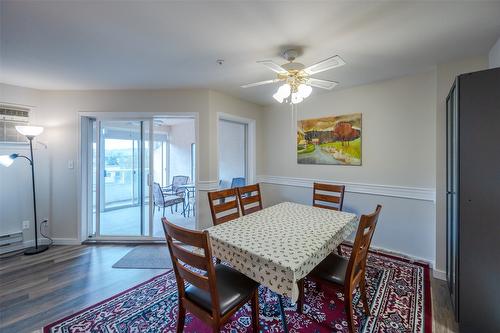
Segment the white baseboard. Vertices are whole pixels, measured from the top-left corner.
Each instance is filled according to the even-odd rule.
[[[29,247],[35,246],[34,240],[30,240],[3,247],[0,248],[0,254],[3,254],[16,251],[19,251]],[[79,245],[82,243],[78,239],[68,238],[53,238],[53,245]],[[39,244],[46,245],[50,243],[49,239],[44,238],[39,239]]]
[[[446,272],[441,270],[434,269],[433,272],[433,277],[440,280],[446,281]]]
[[[436,264],[432,261],[412,255],[389,249],[381,247],[370,245],[370,251],[377,252],[403,258],[411,262],[418,262],[428,264],[430,268],[433,268]],[[350,240],[346,240],[342,243],[347,244],[352,246],[353,242]]]
[[[82,242],[75,238],[53,238],[53,245],[80,245]]]
[[[288,177],[264,175],[257,175],[257,181],[263,183],[301,187],[312,188],[314,182],[318,182],[331,184],[342,185],[346,185],[346,192],[373,195],[377,195],[402,198],[419,200],[435,202],[436,193],[435,188],[428,188],[412,187],[388,185],[362,183],[340,182],[336,182],[331,180],[307,178]]]

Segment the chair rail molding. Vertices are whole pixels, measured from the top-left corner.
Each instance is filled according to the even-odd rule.
[[[290,186],[312,188],[314,182],[327,183],[327,184],[342,185],[346,186],[346,192],[372,195],[376,195],[409,199],[428,201],[435,202],[436,192],[435,188],[425,188],[387,185],[363,183],[337,182],[321,179],[305,178],[289,177],[265,175],[257,175],[257,181],[261,183]]]

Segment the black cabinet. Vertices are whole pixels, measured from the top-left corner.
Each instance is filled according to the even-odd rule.
[[[446,190],[447,218],[447,281],[456,318],[459,323],[461,333],[475,332],[500,333],[500,68],[459,75],[447,97],[447,186]]]

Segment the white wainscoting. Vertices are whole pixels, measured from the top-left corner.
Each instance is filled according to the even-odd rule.
[[[314,182],[342,185],[346,185],[346,192],[363,194],[387,196],[392,197],[414,199],[435,202],[436,193],[435,188],[429,188],[409,187],[386,185],[361,183],[339,182],[333,182],[329,180],[306,178],[260,175],[256,177],[259,183],[263,183],[301,187],[312,188]]]

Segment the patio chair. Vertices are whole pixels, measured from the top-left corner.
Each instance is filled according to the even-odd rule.
[[[182,203],[183,205],[183,212],[185,207],[184,193],[184,189],[180,188],[178,189],[176,194],[171,195],[166,192],[162,191],[160,184],[155,182],[153,186],[154,206],[159,208],[157,209],[163,208],[163,216],[165,216],[165,208],[170,206],[172,215],[173,213],[173,206]],[[179,192],[182,191],[182,193]]]
[[[238,178],[233,178],[231,184],[231,188],[235,188],[242,187],[246,185],[246,179],[243,177],[236,177]]]
[[[162,188],[163,192],[168,195],[176,195],[181,196],[184,198],[185,193],[186,192],[179,188],[183,185],[184,185],[188,184],[189,180],[189,176],[178,175],[173,177],[172,182],[171,184],[166,187]],[[175,206],[175,210],[177,213],[178,209],[177,203]]]

